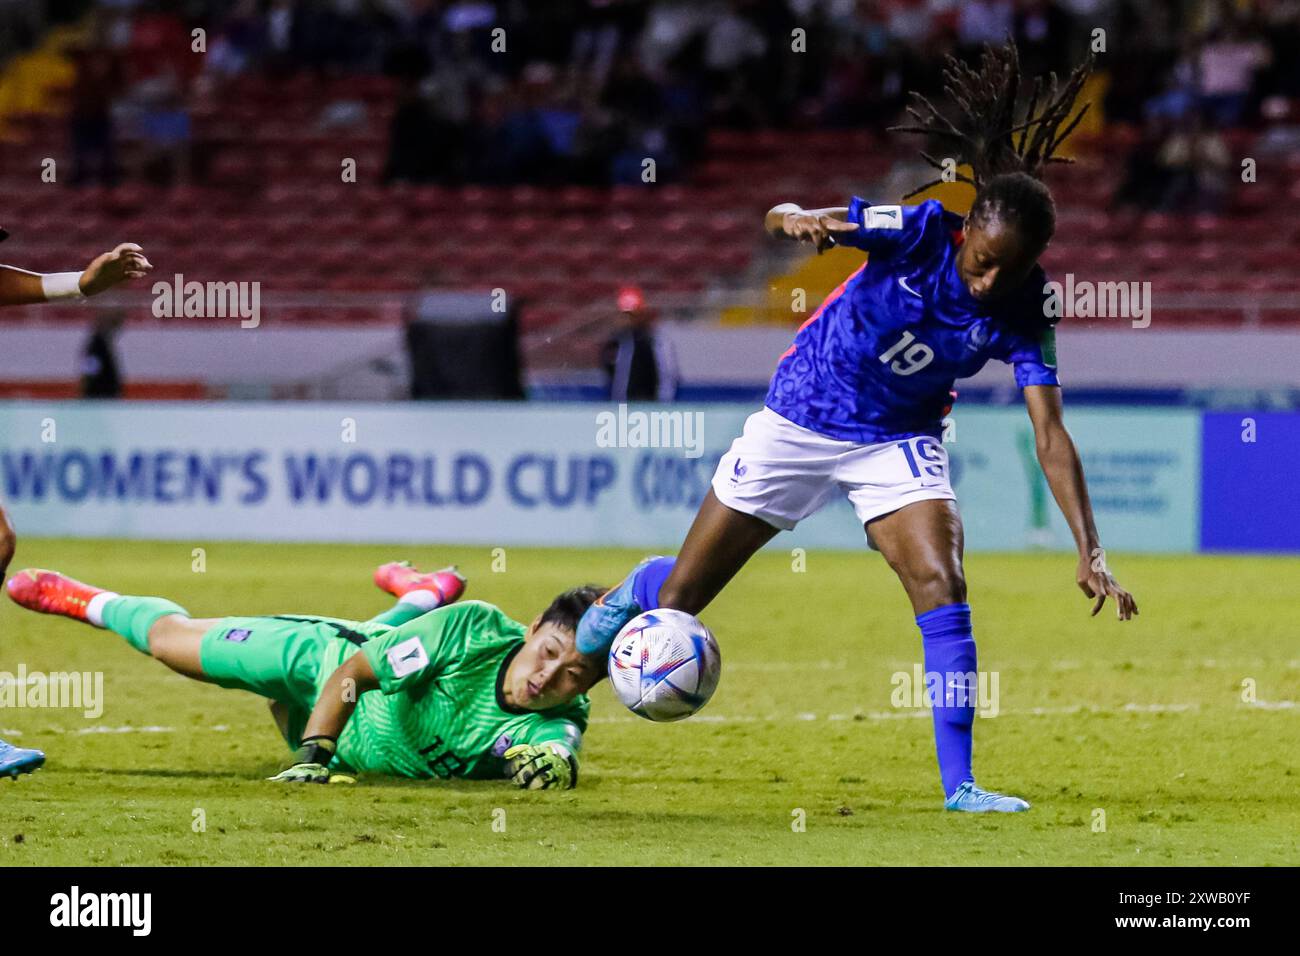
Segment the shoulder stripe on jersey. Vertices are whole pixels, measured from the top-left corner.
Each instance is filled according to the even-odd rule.
[[[796,337],[822,315],[825,309],[842,295],[850,281],[857,277],[869,264],[869,260],[860,266],[826,297],[816,311],[806,320],[800,326],[796,332]],[[793,341],[790,346],[778,359],[778,365],[797,350],[797,346]]]

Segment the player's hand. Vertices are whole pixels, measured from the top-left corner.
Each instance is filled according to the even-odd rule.
[[[326,784],[331,782],[330,773],[327,767],[317,763],[296,763],[267,780],[278,782],[305,783],[313,783]]]
[[[336,741],[329,737],[318,736],[304,739],[284,770],[268,779],[277,782],[328,784],[332,782],[328,767],[334,756],[336,749]],[[340,780],[339,782],[355,782]]]
[[[858,228],[857,224],[840,220],[825,214],[818,215],[804,212],[788,212],[783,218],[782,227],[785,234],[794,240],[812,243],[819,254],[834,244],[834,236],[838,233],[855,232]]]
[[[506,774],[519,787],[525,789],[572,788],[576,782],[573,767],[569,757],[558,750],[547,746],[515,745],[504,752]]]
[[[79,284],[84,295],[93,296],[129,279],[142,278],[154,268],[144,255],[140,246],[133,243],[122,243],[111,251],[95,258],[84,271]]]
[[[1077,582],[1081,590],[1090,598],[1096,599],[1091,614],[1096,617],[1108,597],[1114,598],[1118,620],[1122,621],[1130,619],[1138,614],[1138,608],[1132,595],[1119,585],[1106,567],[1104,550],[1096,547],[1091,554],[1080,556],[1077,572]]]

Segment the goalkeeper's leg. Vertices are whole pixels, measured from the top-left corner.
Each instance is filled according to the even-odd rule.
[[[397,603],[388,610],[370,619],[366,623],[383,624],[395,627],[400,626],[430,611],[454,602],[462,596],[467,585],[467,580],[454,565],[434,572],[421,572],[408,561],[386,563],[378,567],[374,574],[374,581],[379,588],[398,598]]]
[[[191,618],[184,608],[165,598],[122,595],[89,585],[54,571],[27,570],[18,572],[6,584],[9,595],[17,604],[35,611],[69,617],[119,634],[135,649],[187,677],[225,687],[247,690],[268,698],[311,708],[322,647],[337,627],[324,618]]]
[[[63,616],[116,632],[141,653],[151,656],[178,673],[199,680],[206,680],[201,664],[199,650],[201,637],[215,623],[215,619],[192,619],[183,607],[165,598],[122,595],[78,581],[58,572],[39,569],[26,569],[16,574],[5,584],[10,597],[19,605],[38,612]]]

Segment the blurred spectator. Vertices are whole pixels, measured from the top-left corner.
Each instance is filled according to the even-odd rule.
[[[46,18],[45,4],[36,0],[0,0],[0,59],[30,49],[35,43],[45,26]]]
[[[1134,207],[1140,209],[1154,209],[1160,206],[1167,183],[1166,172],[1159,160],[1159,154],[1169,130],[1169,124],[1151,114],[1143,127],[1141,137],[1131,150],[1125,162],[1124,177],[1113,199],[1115,207]]]
[[[1069,17],[1061,7],[1050,0],[1027,0],[1016,9],[1014,33],[1017,43],[1022,72],[1029,77],[1055,70],[1059,72],[1071,56],[1068,44]]]
[[[133,132],[139,148],[138,160],[143,178],[153,183],[167,185],[188,182],[190,178],[192,128],[187,104],[173,78],[165,75],[137,85],[131,98],[123,104],[124,111],[131,115]]]
[[[202,67],[202,60],[191,52],[191,36],[182,17],[173,9],[171,4],[156,0],[142,5],[134,14],[130,22],[129,42],[126,53],[129,83],[133,84],[166,78],[183,89]]]
[[[70,52],[75,72],[70,97],[70,129],[73,158],[71,181],[75,186],[92,182],[111,186],[116,182],[118,173],[116,160],[112,108],[114,99],[121,91],[123,79],[120,61],[112,50],[102,45],[93,44],[75,48]]]
[[[520,95],[513,86],[496,83],[482,96],[476,118],[477,136],[471,148],[473,153],[472,174],[476,181],[487,183],[536,183],[545,181],[555,170],[555,159],[540,118],[531,101]]]
[[[1262,93],[1267,96],[1280,97],[1300,97],[1300,3],[1295,0],[1277,0],[1277,2],[1265,4],[1261,11],[1262,16],[1261,29],[1270,47],[1270,62],[1259,77]]]
[[[653,310],[647,308],[642,291],[632,285],[619,290],[617,301],[618,307],[628,321],[628,327],[606,343],[601,357],[609,380],[610,399],[618,402],[639,401],[671,402],[675,399],[679,382],[678,364],[673,344],[657,327],[657,318]]]
[[[1097,65],[1107,76],[1107,119],[1137,124],[1156,113],[1173,122],[1199,106],[1218,129],[1245,123],[1261,96],[1300,94],[1300,0],[1262,0],[1257,4],[1142,0],[549,0],[189,0],[99,0],[112,41],[126,55],[128,84],[171,77],[185,100],[194,70],[204,63],[213,82],[259,72],[274,79],[307,73],[330,77],[383,72],[399,91],[389,128],[388,181],[603,184],[640,183],[645,159],[654,158],[658,183],[687,176],[708,135],[719,128],[820,126],[878,129],[898,119],[908,90],[941,94],[944,54],[976,57],[982,44],[1017,38],[1023,75],[1065,70],[1088,47],[1098,26],[1106,28],[1112,43]],[[78,141],[90,175],[100,175],[91,162],[111,147],[112,134],[89,89]],[[180,103],[170,103],[151,117],[152,139],[174,146],[187,136]],[[209,30],[208,57],[189,53],[189,30],[200,23]],[[794,48],[796,27],[807,46]]]
[[[100,313],[95,323],[92,334],[85,347],[81,363],[81,391],[83,398],[94,399],[120,398],[122,393],[122,384],[114,348],[114,341],[124,322],[125,314],[118,309]]]
[[[960,5],[957,21],[958,45],[971,55],[977,53],[982,45],[1002,43],[1013,30],[1015,12],[1010,0],[969,0]]]
[[[1107,49],[1105,60],[1109,73],[1104,102],[1105,114],[1109,120],[1124,123],[1142,123],[1151,97],[1174,87],[1187,87],[1189,97],[1195,95],[1190,43],[1186,43],[1179,30],[1172,26],[1169,0],[1153,3],[1121,3],[1110,26],[1109,35],[1124,36],[1129,41]],[[1177,83],[1172,81],[1171,75],[1177,69],[1180,73]]]
[[[598,90],[604,87],[615,59],[644,21],[645,5],[634,0],[585,0],[585,11],[576,26],[572,44],[571,63],[574,70],[590,88]]]
[[[896,0],[887,6],[885,13],[887,33],[901,43],[919,47],[927,41],[935,27],[935,13],[926,0]]]
[[[261,56],[267,53],[270,47],[266,21],[261,17],[257,0],[239,0],[227,18],[216,26],[209,37],[204,69],[216,75],[233,76],[244,72]]]
[[[384,176],[384,182],[404,181],[418,183],[438,181],[459,182],[464,174],[463,158],[467,149],[467,128],[443,115],[437,103],[425,98],[413,83],[406,83],[400,93],[397,106],[390,124],[390,146]]]
[[[1231,154],[1221,134],[1203,121],[1200,113],[1194,112],[1184,119],[1160,149],[1157,162],[1163,173],[1165,187],[1162,193],[1161,208],[1172,211],[1187,209],[1217,213],[1224,205],[1228,190],[1228,172],[1233,163]]]
[[[1193,64],[1193,58],[1190,54],[1177,60],[1165,74],[1162,86],[1157,93],[1145,102],[1142,107],[1144,118],[1176,123],[1198,110],[1200,102],[1196,87],[1195,68]]]
[[[1269,50],[1262,40],[1238,18],[1229,20],[1207,39],[1201,49],[1198,61],[1202,105],[1210,122],[1221,129],[1239,125],[1245,117],[1257,72],[1268,65],[1270,58]]]

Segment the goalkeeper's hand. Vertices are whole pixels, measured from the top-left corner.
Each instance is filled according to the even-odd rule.
[[[567,751],[557,745],[537,746],[523,744],[510,747],[504,754],[506,775],[519,787],[525,789],[572,788],[576,783],[576,773],[573,761]]]
[[[331,782],[331,775],[328,766],[334,757],[337,741],[328,737],[320,736],[304,739],[284,770],[268,779],[275,782],[314,783],[326,784]]]

